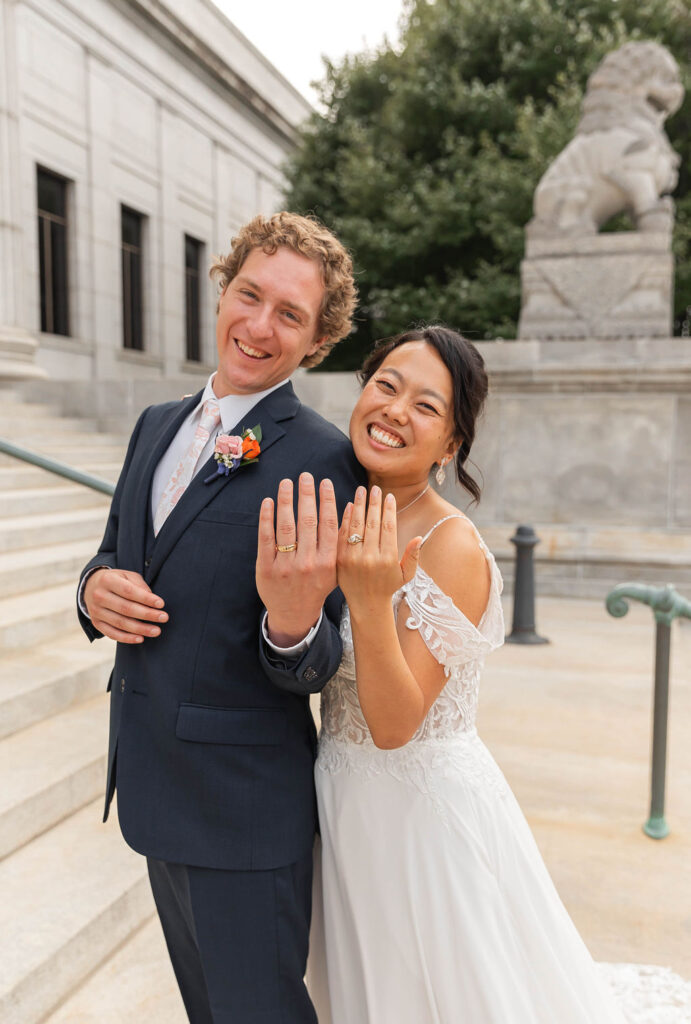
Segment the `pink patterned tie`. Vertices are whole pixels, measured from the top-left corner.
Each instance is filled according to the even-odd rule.
[[[188,450],[176,467],[161,496],[154,518],[154,534],[157,535],[168,516],[176,505],[189,484],[200,455],[206,444],[212,431],[218,424],[220,420],[220,409],[217,401],[209,400],[203,406],[200,421],[191,444]]]

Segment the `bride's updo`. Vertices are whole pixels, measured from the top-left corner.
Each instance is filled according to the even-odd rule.
[[[465,465],[475,438],[477,420],[481,414],[488,391],[488,379],[483,358],[473,344],[460,334],[444,326],[434,325],[411,330],[379,342],[365,361],[357,376],[363,387],[393,350],[407,343],[423,341],[435,349],[448,369],[453,382],[455,435],[461,442],[455,461],[458,482],[470,493],[476,503],[480,501],[481,488],[467,471]]]

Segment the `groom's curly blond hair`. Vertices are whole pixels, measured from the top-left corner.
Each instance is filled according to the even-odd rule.
[[[274,254],[281,245],[316,262],[320,269],[324,290],[317,331],[317,337],[324,336],[324,342],[313,354],[306,356],[301,365],[308,368],[318,365],[338,342],[350,332],[357,299],[357,290],[354,282],[352,258],[336,236],[314,217],[283,211],[266,218],[261,215],[256,216],[231,239],[231,250],[227,255],[217,257],[211,266],[210,273],[222,292],[238,273],[252,249],[260,249],[267,254]]]

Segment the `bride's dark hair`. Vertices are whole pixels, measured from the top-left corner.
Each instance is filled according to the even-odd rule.
[[[433,325],[408,331],[391,338],[381,340],[366,359],[358,374],[361,385],[365,385],[393,350],[407,343],[422,341],[435,349],[449,371],[453,382],[455,435],[461,442],[455,461],[458,482],[471,494],[475,502],[480,502],[481,488],[466,470],[465,465],[475,438],[477,420],[481,414],[488,391],[488,379],[483,358],[473,344],[460,334],[444,326]]]

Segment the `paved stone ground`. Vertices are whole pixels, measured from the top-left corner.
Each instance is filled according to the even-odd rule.
[[[528,818],[559,891],[593,955],[599,960],[644,962],[667,965],[691,979],[691,623],[676,623],[673,629],[667,815],[672,834],[662,842],[649,839],[640,829],[648,811],[650,723],[655,622],[649,609],[634,604],[625,619],[611,619],[600,602],[544,598],[538,604],[538,627],[552,643],[537,647],[507,645],[488,660],[483,681],[480,720],[481,735],[504,770]],[[155,1024],[183,1024],[185,1017],[174,983],[158,922],[152,919],[49,1018],[49,1024],[116,1024],[129,1019]]]
[[[560,894],[594,956],[599,960],[644,962],[669,965],[686,978],[691,978],[691,621],[678,621],[673,625],[666,817],[672,834],[664,840],[654,841],[641,831],[648,812],[650,740],[655,626],[651,610],[633,603],[624,619],[610,618],[601,602],[543,598],[538,605],[538,631],[552,641],[544,646],[506,645],[488,659],[483,680],[478,730],[505,773],[529,821]]]

